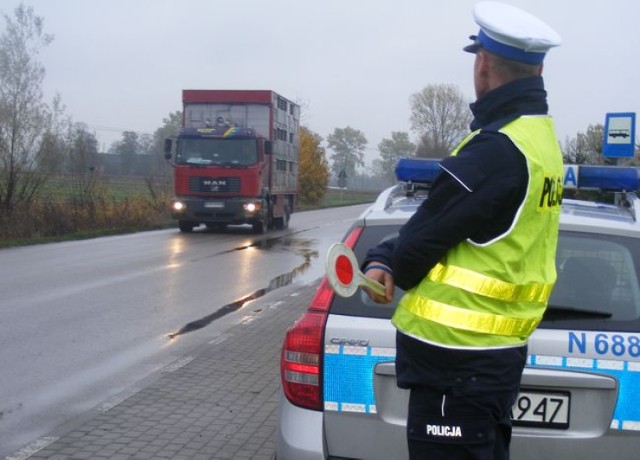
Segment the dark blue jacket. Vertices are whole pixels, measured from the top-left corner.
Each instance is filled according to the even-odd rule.
[[[417,285],[450,248],[467,239],[480,243],[488,241],[505,232],[510,226],[525,195],[528,175],[525,157],[513,144],[507,136],[496,131],[504,124],[522,115],[547,114],[548,109],[542,77],[532,77],[515,81],[498,88],[470,106],[474,116],[471,126],[472,131],[483,129],[454,157],[448,157],[441,162],[444,169],[435,180],[428,197],[413,216],[401,229],[398,237],[371,249],[362,266],[377,260],[392,268],[396,285],[405,290]]]

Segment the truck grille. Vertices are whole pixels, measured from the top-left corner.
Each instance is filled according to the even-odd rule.
[[[236,177],[222,177],[218,178],[200,177],[189,177],[189,191],[199,193],[213,192],[236,193],[240,191],[241,185],[240,178]]]

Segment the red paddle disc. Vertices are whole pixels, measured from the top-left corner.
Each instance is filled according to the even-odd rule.
[[[344,255],[339,255],[336,259],[335,266],[336,274],[338,279],[340,283],[346,286],[350,284],[353,280],[354,274],[353,267],[349,258]]]

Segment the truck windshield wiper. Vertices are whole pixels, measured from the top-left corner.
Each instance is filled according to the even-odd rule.
[[[549,305],[544,315],[545,320],[553,319],[572,318],[610,318],[613,314],[608,311],[584,309],[573,307],[553,305]]]

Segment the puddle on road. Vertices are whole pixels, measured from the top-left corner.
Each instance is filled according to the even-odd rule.
[[[311,239],[307,239],[297,238],[291,235],[285,235],[280,237],[268,238],[254,241],[247,245],[238,247],[216,254],[217,255],[250,249],[251,248],[269,250],[276,248],[293,249],[295,253],[303,258],[303,262],[299,265],[289,272],[280,275],[270,280],[269,285],[256,291],[220,308],[213,313],[204,317],[186,324],[182,328],[167,335],[170,340],[187,333],[204,328],[216,320],[240,309],[247,303],[263,296],[270,292],[282,287],[292,284],[295,278],[306,271],[311,265],[312,260],[316,259],[319,255],[319,251],[312,249],[315,241]]]

